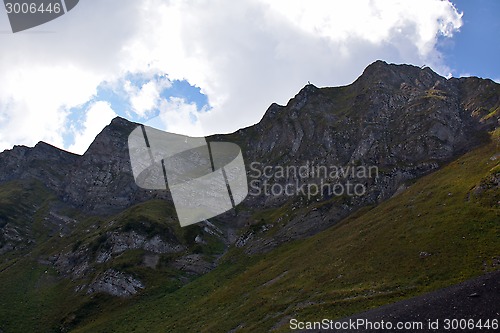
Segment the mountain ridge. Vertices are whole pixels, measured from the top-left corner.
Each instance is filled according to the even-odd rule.
[[[243,152],[249,181],[271,182],[283,187],[294,183],[293,175],[265,177],[250,166],[280,168],[314,165],[329,167],[378,167],[377,177],[305,177],[308,185],[323,181],[343,185],[348,181],[364,185],[366,192],[359,196],[316,194],[250,194],[235,210],[181,229],[169,191],[148,191],[135,185],[128,154],[128,135],[138,124],[117,117],[99,134],[83,155],[74,155],[42,142],[31,148],[19,146],[0,154],[0,291],[6,303],[0,306],[0,330],[27,331],[39,330],[65,332],[80,329],[93,332],[110,324],[120,332],[131,317],[143,322],[143,327],[172,327],[177,324],[147,317],[142,309],[159,304],[171,310],[167,315],[181,322],[185,331],[196,330],[191,314],[210,331],[218,331],[208,320],[208,312],[222,321],[228,311],[235,316],[221,326],[228,330],[255,331],[262,319],[266,328],[284,331],[283,320],[294,314],[311,319],[319,308],[326,314],[350,315],[369,306],[357,304],[366,300],[371,307],[462,280],[496,268],[499,254],[495,252],[495,221],[499,209],[498,128],[500,117],[500,84],[476,78],[445,79],[427,68],[374,62],[358,79],[348,86],[319,88],[308,84],[283,106],[272,103],[259,123],[230,134],[208,136],[207,142],[226,141],[238,144]],[[176,307],[179,302],[188,309],[188,318]],[[293,298],[280,297],[289,289],[294,290]],[[109,309],[111,315],[101,314],[99,308]],[[234,299],[229,294],[242,302],[233,308]]]
[[[417,178],[435,170],[457,157],[488,140],[488,133],[496,128],[500,121],[500,86],[492,81],[475,78],[444,78],[427,67],[423,69],[415,66],[388,64],[383,61],[376,61],[368,66],[352,84],[340,87],[317,88],[309,83],[283,106],[273,103],[258,123],[229,134],[208,136],[207,141],[229,141],[241,145],[249,177],[249,165],[253,162],[271,166],[300,166],[309,163],[327,166],[376,165],[382,172],[378,180],[366,179],[359,180],[369,188],[365,196],[348,198],[345,204],[329,203],[313,218],[300,214],[292,218],[270,239],[246,242],[250,252],[269,250],[262,243],[277,245],[292,239],[307,237],[327,228],[361,207],[377,204],[389,198]],[[96,138],[83,155],[75,155],[43,143],[37,144],[34,148],[18,147],[0,154],[0,183],[15,179],[36,178],[56,193],[64,203],[82,211],[106,216],[153,199],[171,200],[168,192],[143,190],[136,185],[132,176],[127,144],[128,134],[139,125],[117,116]],[[274,208],[287,203],[297,208],[309,205],[309,200],[297,197],[257,195],[248,197],[241,206],[251,208]],[[221,219],[227,221],[228,238],[238,242],[233,234],[246,225],[257,223],[243,213],[235,218],[230,214],[222,215]],[[293,181],[288,178],[278,180],[283,186]]]

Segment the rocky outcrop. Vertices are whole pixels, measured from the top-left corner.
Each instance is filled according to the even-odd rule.
[[[267,194],[249,195],[242,205],[246,208],[218,217],[227,223],[219,229],[209,228],[209,224],[199,224],[209,234],[216,233],[228,245],[243,247],[247,253],[264,252],[284,242],[312,235],[338,222],[360,207],[377,204],[404,190],[413,180],[432,171],[488,139],[488,132],[498,127],[500,119],[500,86],[492,81],[476,78],[447,79],[426,68],[404,65],[392,65],[379,60],[366,68],[362,75],[352,84],[344,87],[322,88],[308,84],[284,106],[272,104],[259,123],[231,134],[210,136],[207,141],[227,141],[237,143],[242,148],[249,176],[251,163],[256,162],[265,167],[298,167],[306,165],[346,167],[376,166],[379,171],[375,177],[348,176],[344,177],[316,177],[305,181],[317,185],[322,179],[332,184],[360,183],[367,189],[363,195],[343,196],[320,193],[312,197],[298,193],[293,195]],[[138,125],[117,117],[98,136],[83,156],[74,155],[43,143],[32,148],[16,147],[0,154],[0,184],[17,179],[37,179],[56,194],[58,199],[71,208],[89,215],[112,215],[141,202],[156,198],[171,200],[167,191],[151,191],[140,189],[135,183],[132,175],[128,151],[128,136]],[[129,249],[142,249],[154,254],[175,253],[185,250],[180,244],[156,235],[145,236],[131,230],[127,233],[113,231],[96,254],[97,263],[107,263],[113,256]],[[79,276],[88,269],[84,264],[94,260],[91,253],[79,252],[62,253],[55,261],[62,272],[72,276]],[[78,221],[65,220],[62,214],[48,214],[45,221],[46,228],[63,235],[69,234]],[[17,226],[9,225],[4,223],[2,252],[17,246],[13,240]],[[249,219],[255,211],[288,207],[261,222]],[[477,197],[498,183],[495,177],[477,186]],[[286,176],[271,181],[282,186],[295,182],[294,176]],[[193,235],[192,241],[201,246],[206,242],[202,236]],[[187,256],[178,267],[188,267],[194,259]],[[148,266],[155,266],[154,261],[148,261]]]
[[[15,225],[10,223],[1,224],[0,233],[0,255],[1,255],[14,250],[18,250],[26,248],[29,245],[35,241],[24,236],[27,232],[26,230],[20,231],[21,228]]]
[[[91,257],[92,255],[90,250],[86,247],[82,247],[74,251],[72,251],[55,255],[49,257],[47,261],[41,261],[45,264],[51,265],[59,272],[64,276],[75,280],[84,278],[88,274],[94,270],[92,266]]]
[[[488,175],[483,178],[468,194],[468,200],[475,200],[479,201],[483,205],[496,208],[500,207],[500,165],[498,165],[491,169]],[[496,161],[500,157],[500,153],[490,158],[492,161]]]
[[[100,247],[96,256],[96,263],[103,263],[109,260],[115,255],[122,253],[128,250],[141,249],[157,254],[176,253],[186,250],[184,246],[178,243],[168,243],[162,240],[159,234],[148,239],[147,237],[136,232],[132,231],[133,232],[113,232],[108,234],[105,242]]]
[[[171,266],[177,269],[185,272],[192,273],[197,275],[201,275],[207,273],[212,270],[216,266],[212,263],[210,263],[203,259],[203,256],[199,254],[191,254],[179,258],[174,261]]]
[[[108,294],[119,297],[129,297],[138,293],[140,290],[145,288],[144,284],[139,280],[129,275],[122,272],[117,271],[113,269],[109,269],[104,272],[97,277],[88,287],[87,292],[89,294],[102,292]]]
[[[60,190],[70,172],[70,170],[79,158],[77,155],[61,150],[44,142],[40,142],[32,148],[21,146],[16,146],[10,150],[6,150],[0,154],[0,184],[11,180],[30,179],[36,179],[42,182],[49,188],[55,191]]]
[[[53,265],[60,273],[73,279],[81,279],[94,270],[96,264],[103,264],[126,251],[140,249],[144,250],[148,253],[161,254],[165,254],[178,253],[186,250],[186,247],[175,241],[165,242],[159,234],[152,237],[145,236],[134,231],[128,232],[124,232],[114,231],[107,234],[89,244],[82,244],[75,250],[54,255],[48,259],[47,264]]]
[[[156,197],[160,198],[165,197],[165,193],[145,191],[137,187],[133,178],[128,150],[128,135],[138,125],[121,118],[115,118],[96,138],[83,156],[79,157],[70,169],[60,193],[63,200],[85,211],[105,215],[119,211],[129,207],[135,203],[142,202]]]
[[[380,172],[375,179],[361,179],[350,177],[345,180],[365,185],[368,191],[361,196],[354,196],[322,207],[317,211],[299,212],[301,201],[303,207],[311,205],[311,201],[282,195],[259,195],[247,198],[246,204],[256,207],[279,207],[292,200],[298,210],[288,222],[280,225],[270,240],[265,232],[246,232],[238,241],[238,245],[245,243],[248,252],[260,252],[292,239],[303,238],[323,230],[347,216],[359,207],[376,204],[388,199],[414,179],[431,172],[465,152],[488,140],[488,132],[498,127],[500,119],[500,86],[492,81],[475,78],[447,79],[437,74],[427,67],[423,69],[407,65],[392,65],[378,60],[366,68],[363,74],[350,86],[331,88],[319,88],[308,84],[284,106],[274,104],[270,106],[260,123],[227,136],[214,136],[214,140],[241,142],[245,145],[245,160],[248,165],[255,160],[264,166],[277,167],[303,166],[309,163],[318,166],[376,166]],[[270,180],[283,186],[294,183],[293,176]],[[333,198],[322,196],[318,201],[329,201]],[[306,181],[319,183],[320,179]],[[277,221],[265,221],[272,225]],[[264,181],[265,176],[258,179]]]

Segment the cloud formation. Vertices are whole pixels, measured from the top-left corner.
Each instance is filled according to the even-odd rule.
[[[446,76],[450,71],[438,50],[439,40],[452,36],[462,25],[461,15],[450,2],[437,0],[406,1],[386,0],[333,1],[325,0],[299,1],[258,0],[166,1],[101,0],[97,2],[82,2],[68,14],[39,28],[43,33],[0,34],[3,52],[0,56],[0,151],[18,144],[34,145],[39,139],[80,154],[113,114],[128,115],[133,119],[145,120],[159,112],[166,130],[191,135],[205,135],[218,132],[230,132],[257,122],[272,102],[284,103],[309,81],[318,86],[331,86],[351,83],[368,64],[377,59],[431,66]],[[162,91],[170,89],[173,80],[186,80],[207,95],[210,107],[201,109],[179,97],[162,97]],[[98,99],[97,88],[105,82],[118,87],[131,107],[126,110],[112,110],[108,101]],[[83,108],[85,122],[79,126],[71,126],[72,111],[91,101],[92,107]],[[149,78],[138,87],[127,79],[131,74]],[[7,19],[0,14],[0,30],[9,30]],[[75,137],[75,143],[65,147],[63,135]]]
[[[72,128],[75,138],[74,143],[69,146],[68,150],[78,154],[83,154],[96,137],[106,125],[108,125],[117,115],[111,108],[110,104],[108,102],[100,101],[91,104],[85,113],[85,117],[81,129]]]
[[[130,80],[126,80],[123,85],[124,91],[129,99],[130,104],[134,113],[143,118],[159,107],[159,103],[161,102],[161,92],[165,89],[171,88],[171,82],[165,78],[161,78],[158,80],[152,79],[145,83],[139,87],[134,86]]]

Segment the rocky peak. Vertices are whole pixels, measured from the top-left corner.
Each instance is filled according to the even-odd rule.
[[[303,166],[309,161],[322,166],[375,165],[385,172],[366,196],[356,203],[351,202],[351,207],[376,203],[391,197],[400,186],[435,169],[487,140],[488,132],[498,127],[500,115],[500,86],[490,81],[477,79],[447,79],[438,75],[430,69],[407,65],[395,65],[377,61],[369,66],[353,84],[342,87],[327,88],[305,87],[284,106],[272,105],[260,123],[239,132],[231,137],[246,144],[245,159],[248,163],[254,161],[273,166]],[[320,229],[323,222],[297,218],[293,229],[294,237]],[[275,207],[284,203],[280,198],[269,196],[256,203]],[[334,207],[327,215],[341,218],[350,212],[340,207]],[[301,222],[307,220],[307,226]]]
[[[272,103],[266,111],[264,116],[262,120],[264,122],[272,121],[280,112],[280,111],[285,107],[276,103]]]
[[[31,178],[39,180],[50,188],[58,188],[61,184],[61,180],[65,171],[78,159],[78,155],[73,154],[55,147],[44,142],[38,142],[34,147],[16,146],[11,149],[0,153],[0,183],[17,179],[27,179]]]
[[[288,102],[287,107],[293,110],[299,110],[310,100],[308,99],[320,90],[315,86],[311,84],[307,84],[306,86],[301,89],[297,95]]]
[[[407,65],[396,65],[377,61],[367,67],[361,76],[351,85],[333,88],[318,88],[311,84],[306,85],[284,106],[272,103],[260,123],[227,136],[214,136],[215,140],[224,139],[241,144],[247,161],[273,162],[284,165],[292,163],[299,164],[307,160],[330,165],[345,165],[351,163],[372,163],[388,168],[411,168],[430,162],[439,164],[447,161],[480,142],[485,132],[499,125],[500,86],[492,81],[473,78],[447,80],[430,69]],[[106,214],[154,197],[165,198],[167,194],[157,191],[144,191],[137,187],[132,176],[128,152],[128,135],[138,125],[117,116],[99,135],[82,157],[68,153],[41,142],[32,148],[18,147],[0,154],[0,183],[11,179],[35,177],[57,192],[64,201],[84,210]]]
[[[82,157],[72,167],[67,178],[66,185],[62,193],[64,200],[88,211],[92,211],[101,214],[107,214],[127,208],[132,204],[146,200],[156,196],[163,197],[165,193],[150,193],[137,187],[132,174],[128,146],[128,135],[139,125],[117,116],[103,130],[96,138]]]
[[[399,88],[403,86],[421,89],[429,89],[437,85],[443,85],[447,80],[433,71],[432,69],[426,66],[418,67],[411,65],[404,65],[388,64],[384,61],[378,60],[367,67],[359,78],[355,81],[353,85],[359,85],[363,87],[376,86],[390,88]]]
[[[276,103],[272,103],[266,111],[264,116],[260,123],[268,123],[273,122],[275,118],[279,116],[284,110],[291,111],[291,113],[286,116],[294,118],[296,117],[295,111],[296,112],[303,108],[320,90],[319,88],[310,83],[305,86],[292,98],[288,102],[286,106],[283,106]]]
[[[131,170],[128,149],[128,135],[138,125],[118,116],[98,135],[84,155],[80,156],[65,151],[43,142],[39,142],[33,147],[17,146],[0,154],[0,183],[18,179],[36,179],[55,192],[66,202],[85,211],[103,214],[108,214],[128,207],[132,204],[152,198],[148,192],[140,189],[135,185]],[[162,193],[156,193],[161,197]]]
[[[108,155],[117,154],[121,155],[124,151],[128,153],[126,145],[128,136],[132,130],[136,128],[137,124],[120,117],[115,117],[108,126],[105,127],[97,136],[84,155],[92,156],[104,154]]]

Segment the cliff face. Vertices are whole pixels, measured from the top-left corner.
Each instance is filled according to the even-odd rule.
[[[406,65],[391,65],[378,61],[368,67],[353,84],[343,87],[319,89],[312,85],[305,86],[285,107],[273,104],[268,110],[260,123],[251,128],[244,130],[242,134],[251,133],[255,137],[244,140],[250,145],[249,154],[266,159],[281,159],[287,161],[309,158],[344,164],[353,163],[372,163],[382,166],[416,165],[424,161],[440,161],[452,158],[484,140],[484,132],[498,127],[499,111],[499,85],[491,81],[474,78],[446,79],[436,74],[429,68],[422,69]]]
[[[43,142],[39,142],[36,146],[32,148],[17,146],[0,154],[0,183],[11,181],[36,179],[56,193],[60,200],[75,208],[101,215],[110,215],[133,205],[156,197],[163,198],[165,194],[157,193],[151,194],[138,188],[135,184],[132,174],[127,146],[127,135],[138,125],[121,118],[115,118],[97,137],[82,157],[59,149]]]
[[[492,81],[475,78],[445,79],[429,69],[405,65],[390,65],[378,60],[366,68],[363,74],[351,85],[333,88],[319,88],[308,84],[285,106],[271,105],[259,123],[229,135],[209,136],[208,141],[228,141],[236,143],[243,149],[248,176],[261,182],[266,180],[263,175],[256,176],[251,164],[272,168],[311,165],[331,167],[377,166],[377,177],[348,176],[343,179],[321,179],[330,182],[358,182],[367,189],[361,196],[303,195],[249,195],[238,209],[238,214],[228,213],[214,219],[217,225],[207,221],[181,232],[172,224],[156,228],[156,216],[145,208],[134,215],[135,205],[161,199],[169,207],[159,211],[174,223],[176,216],[167,192],[143,190],[137,187],[132,176],[127,144],[128,135],[138,125],[117,117],[98,135],[83,157],[68,153],[41,142],[32,148],[19,147],[0,153],[0,187],[5,193],[5,201],[0,206],[0,254],[29,248],[46,241],[45,234],[69,238],[80,246],[49,253],[43,260],[67,276],[82,278],[94,271],[96,275],[88,290],[124,290],[124,294],[132,294],[144,287],[142,283],[114,269],[105,271],[93,266],[107,262],[129,250],[149,251],[147,262],[156,268],[160,255],[176,253],[170,266],[199,275],[214,267],[220,254],[229,246],[243,247],[246,253],[265,252],[289,240],[310,236],[338,222],[360,207],[377,204],[400,192],[413,180],[436,169],[487,140],[488,132],[497,128],[500,120],[500,86]],[[290,175],[270,180],[283,186],[295,182]],[[199,251],[213,251],[214,247],[219,248],[210,259],[200,257]],[[104,221],[97,222],[88,219],[88,215]],[[119,278],[119,283],[113,284],[113,277]],[[273,211],[269,216],[262,213],[269,210]],[[130,289],[124,281],[132,282]]]
[[[133,204],[157,197],[162,197],[160,193],[150,193],[139,188],[135,184],[131,169],[127,143],[128,135],[138,125],[121,118],[116,118],[95,139],[83,156],[79,157],[70,168],[62,189],[60,193],[65,202],[88,211],[104,215],[117,212],[131,206]]]
[[[78,160],[78,156],[61,150],[43,142],[39,142],[35,147],[31,148],[23,146],[16,146],[11,150],[6,150],[0,154],[0,182],[4,183],[12,180],[21,179],[38,179],[42,181],[51,189],[57,189],[62,186],[71,166]]]
[[[260,123],[227,136],[215,136],[215,140],[225,140],[237,142],[244,147],[246,164],[257,161],[264,166],[302,166],[306,165],[327,166],[376,166],[379,171],[378,177],[366,179],[347,179],[352,182],[365,184],[367,192],[362,196],[354,196],[333,202],[322,196],[314,201],[327,202],[313,211],[306,209],[282,218],[286,220],[270,238],[251,232],[245,233],[239,240],[251,252],[265,250],[285,241],[311,235],[330,226],[360,207],[377,204],[389,198],[403,189],[415,179],[434,170],[467,151],[489,139],[487,133],[498,127],[500,116],[500,86],[492,81],[475,78],[445,79],[428,68],[422,68],[406,65],[390,65],[378,60],[366,68],[363,74],[351,85],[332,88],[319,88],[308,84],[285,106],[274,104],[270,106]],[[251,206],[278,207],[291,202],[289,209],[311,206],[311,200],[269,195],[248,198],[247,203]],[[293,179],[280,177],[271,181],[283,184],[293,183]]]
[[[390,65],[378,60],[366,68],[362,75],[352,84],[344,87],[323,88],[307,85],[285,106],[271,105],[259,123],[230,135],[214,136],[208,140],[229,140],[241,145],[248,165],[253,161],[274,165],[302,165],[307,161],[323,165],[375,165],[382,169],[394,169],[403,172],[414,169],[427,172],[484,141],[487,133],[498,126],[500,114],[500,86],[492,81],[475,78],[445,79],[428,68],[423,69],[407,65]],[[18,179],[37,179],[56,192],[62,200],[78,208],[106,215],[155,197],[164,198],[164,194],[140,190],[135,184],[132,176],[127,146],[128,135],[138,125],[118,117],[98,135],[83,157],[71,154],[41,142],[32,148],[18,146],[0,154],[0,182]],[[393,188],[381,195],[381,200],[393,194]]]

